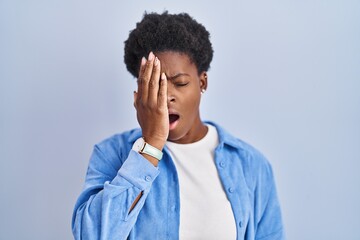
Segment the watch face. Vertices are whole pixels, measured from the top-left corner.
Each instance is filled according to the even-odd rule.
[[[138,151],[142,150],[143,147],[145,142],[143,138],[142,137],[138,139],[134,142],[132,149],[135,151],[140,152]]]

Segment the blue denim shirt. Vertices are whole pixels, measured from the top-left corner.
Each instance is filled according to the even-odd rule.
[[[156,168],[141,155],[131,149],[135,140],[141,136],[141,129],[135,129],[109,138],[95,146],[88,168],[84,188],[76,203],[72,220],[72,229],[75,239],[101,239],[105,240],[118,239],[179,239],[180,203],[179,182],[175,166],[165,145],[163,158]],[[246,143],[233,137],[215,123],[208,122],[216,127],[219,137],[219,144],[215,151],[215,163],[224,189],[231,204],[237,228],[237,239],[279,240],[285,239],[279,204],[271,166],[261,153]],[[129,213],[130,208],[135,199],[142,191],[142,196],[133,210]]]

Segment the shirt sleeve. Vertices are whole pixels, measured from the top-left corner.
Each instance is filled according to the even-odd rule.
[[[95,146],[86,175],[85,186],[75,205],[72,221],[72,230],[75,239],[84,239],[88,240],[95,239],[102,239],[106,240],[117,239],[126,239],[134,225],[138,215],[144,204],[153,182],[159,174],[159,170],[141,155],[131,149],[128,156],[117,171],[114,166],[112,156],[108,156],[97,146]],[[130,213],[130,208],[136,198],[142,192],[141,198]]]
[[[256,201],[255,211],[257,222],[255,240],[285,240],[285,237],[282,219],[280,206],[278,198],[272,169],[270,164],[267,162],[261,169],[257,183],[256,192]]]

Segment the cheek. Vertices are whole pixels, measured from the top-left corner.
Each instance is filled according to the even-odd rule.
[[[200,94],[193,93],[191,94],[186,94],[183,99],[183,105],[185,108],[184,110],[189,114],[193,114],[197,113],[198,109],[199,109],[200,99]]]

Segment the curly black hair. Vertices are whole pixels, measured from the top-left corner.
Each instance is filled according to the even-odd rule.
[[[166,11],[161,14],[155,13],[149,13],[145,12],[142,21],[136,24],[136,28],[130,32],[128,39],[125,42],[124,61],[128,70],[133,76],[137,78],[141,60],[143,56],[147,57],[150,51],[156,52],[173,51],[187,54],[192,62],[196,65],[199,74],[204,71],[208,71],[213,55],[213,51],[209,33],[204,26],[200,24],[194,19],[186,13],[174,14],[170,14]]]

